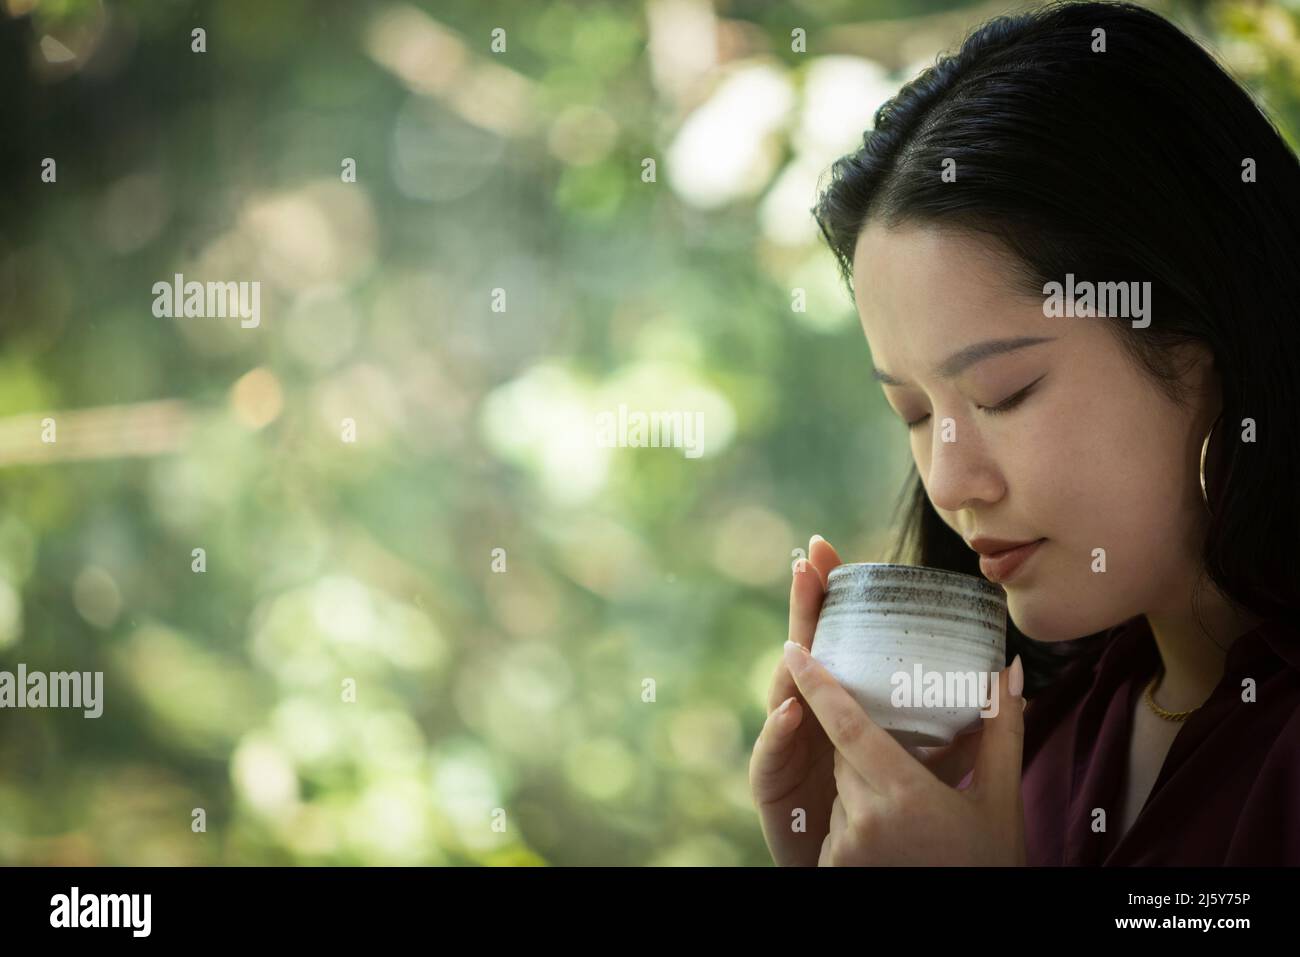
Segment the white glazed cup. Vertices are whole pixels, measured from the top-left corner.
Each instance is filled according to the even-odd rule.
[[[871,719],[907,747],[946,745],[962,732],[976,730],[982,714],[990,715],[998,705],[997,675],[1005,665],[1007,597],[1003,588],[981,577],[923,566],[880,563],[852,563],[839,565],[829,573],[826,593],[814,635],[812,654],[855,699]]]

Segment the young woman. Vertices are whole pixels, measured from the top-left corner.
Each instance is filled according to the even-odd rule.
[[[916,470],[895,560],[990,576],[1005,588],[1010,619],[1000,715],[943,749],[907,750],[896,743],[807,654],[835,549],[817,536],[792,583],[788,649],[773,678],[768,717],[751,758],[751,782],[766,840],[777,864],[1300,864],[1300,309],[1300,164],[1262,111],[1198,44],[1156,14],[1127,4],[1073,3],[989,22],[881,107],[861,149],[838,161],[814,211],[854,298],[879,383],[909,440]]]

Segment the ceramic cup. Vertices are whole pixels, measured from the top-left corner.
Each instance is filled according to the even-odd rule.
[[[921,566],[880,563],[839,564],[829,573],[826,593],[814,635],[812,654],[859,703],[871,719],[907,747],[949,744],[958,734],[978,729],[982,714],[992,715],[998,705],[997,675],[1005,665],[1007,598],[1003,588],[981,577]]]

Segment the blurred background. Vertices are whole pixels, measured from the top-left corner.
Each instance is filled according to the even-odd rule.
[[[0,671],[103,671],[103,717],[67,710],[0,710],[0,863],[18,864],[770,865],[748,791],[747,764],[785,636],[791,563],[819,531],[849,560],[886,560],[896,503],[911,465],[905,431],[870,380],[866,342],[810,214],[820,173],[858,143],[884,99],[982,20],[1025,5],[934,0],[555,2],[405,2],[0,0]],[[1300,1],[1152,3],[1212,47],[1273,116],[1294,147],[1300,127]],[[260,320],[155,316],[155,282],[260,281]],[[619,410],[683,412],[701,425],[698,452],[602,442],[597,423]]]

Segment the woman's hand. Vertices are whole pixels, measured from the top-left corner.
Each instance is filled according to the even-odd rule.
[[[783,658],[778,661],[768,693],[766,722],[754,746],[749,768],[751,790],[767,845],[777,866],[815,866],[828,833],[836,790],[833,765],[834,747],[817,719],[799,699],[799,692]],[[788,640],[810,650],[825,590],[825,577],[841,560],[832,547],[818,535],[809,543],[809,559],[796,561],[790,596]],[[788,701],[785,711],[780,706]]]
[[[845,689],[801,645],[787,643],[784,661],[813,717],[832,743],[835,796],[817,861],[818,865],[1024,865],[1025,847],[1021,778],[1023,739],[1023,672],[1019,657],[999,675],[999,705],[997,717],[982,719],[979,732],[961,736],[945,748],[917,750],[921,760],[873,722]],[[974,751],[974,777],[966,791],[953,787],[966,772],[964,758]],[[1012,695],[1011,681],[1019,684]]]

